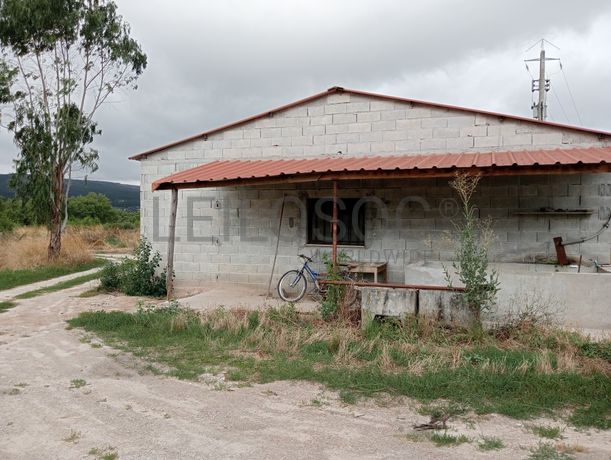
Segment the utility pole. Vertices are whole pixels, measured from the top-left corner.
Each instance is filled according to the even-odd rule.
[[[545,66],[546,61],[555,60],[559,60],[559,58],[550,58],[546,57],[545,47],[544,46],[546,42],[552,44],[543,38],[539,41],[541,45],[539,58],[534,58],[525,60],[526,63],[537,61],[539,62],[539,80],[533,79],[531,88],[532,92],[538,92],[538,102],[532,104],[531,109],[533,109],[533,117],[539,120],[545,120],[547,117],[547,112],[546,95],[550,88],[550,80],[546,79]],[[529,50],[537,44],[538,42],[529,49]],[[526,64],[527,68],[528,70],[528,64]]]

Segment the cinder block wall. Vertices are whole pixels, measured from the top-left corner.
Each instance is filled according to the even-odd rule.
[[[242,159],[318,157],[340,153],[351,156],[368,155],[407,155],[472,151],[547,149],[610,145],[607,138],[543,125],[460,111],[367,98],[343,93],[331,95],[268,117],[154,154],[141,161],[142,232],[165,257],[169,201],[169,192],[151,192],[151,183],[158,178],[216,159]],[[290,197],[285,213],[276,274],[298,265],[297,253],[307,251],[314,252],[321,247],[305,246],[305,219],[295,202],[306,197],[329,196],[329,183],[311,185],[224,189],[205,189],[180,192],[175,265],[178,286],[199,286],[201,281],[217,280],[263,285],[267,283],[275,246],[280,203],[284,194]],[[558,235],[569,241],[593,233],[600,228],[611,207],[611,174],[588,175],[501,177],[483,178],[475,199],[483,217],[491,216],[496,237],[491,247],[496,261],[523,261],[546,260],[555,256],[551,238]],[[374,202],[367,205],[366,246],[353,251],[354,258],[362,260],[389,259],[390,280],[403,282],[403,265],[419,259],[446,260],[452,257],[451,230],[451,200],[456,198],[445,179],[395,182],[357,182],[340,184],[342,197],[378,196],[391,217],[386,219]],[[611,245],[611,235],[607,231],[593,241],[572,248],[568,251],[608,262]],[[594,214],[587,216],[517,216],[514,211],[541,208],[594,208]],[[425,206],[414,200],[397,215],[397,206],[406,197],[420,197]],[[189,229],[189,213],[197,219]]]

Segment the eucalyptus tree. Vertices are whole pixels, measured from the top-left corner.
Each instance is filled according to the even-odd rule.
[[[48,254],[51,259],[58,257],[61,249],[61,236],[67,222],[67,200],[72,172],[77,169],[92,172],[97,169],[98,153],[91,145],[95,137],[101,133],[94,118],[96,113],[112,94],[121,89],[137,89],[136,81],[146,67],[147,59],[140,46],[130,35],[130,27],[118,13],[116,3],[111,0],[0,0],[0,86],[1,122],[12,134],[20,153],[15,162],[16,172],[13,183],[19,197],[32,203],[40,219],[47,223],[50,231]]]

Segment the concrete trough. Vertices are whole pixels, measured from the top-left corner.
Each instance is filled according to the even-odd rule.
[[[439,321],[447,325],[467,327],[473,323],[473,314],[464,306],[461,294],[449,291],[439,290],[423,290],[403,288],[375,287],[356,287],[361,293],[361,308],[362,326],[365,327],[377,317],[388,317],[402,319],[408,316],[421,316]]]

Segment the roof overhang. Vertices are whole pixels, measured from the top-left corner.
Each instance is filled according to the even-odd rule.
[[[233,186],[266,185],[341,180],[400,179],[438,177],[450,177],[461,171],[485,176],[592,173],[611,172],[611,147],[600,148],[472,153],[437,154],[406,156],[343,157],[282,160],[218,160],[176,173],[153,182],[151,190],[188,189]]]

